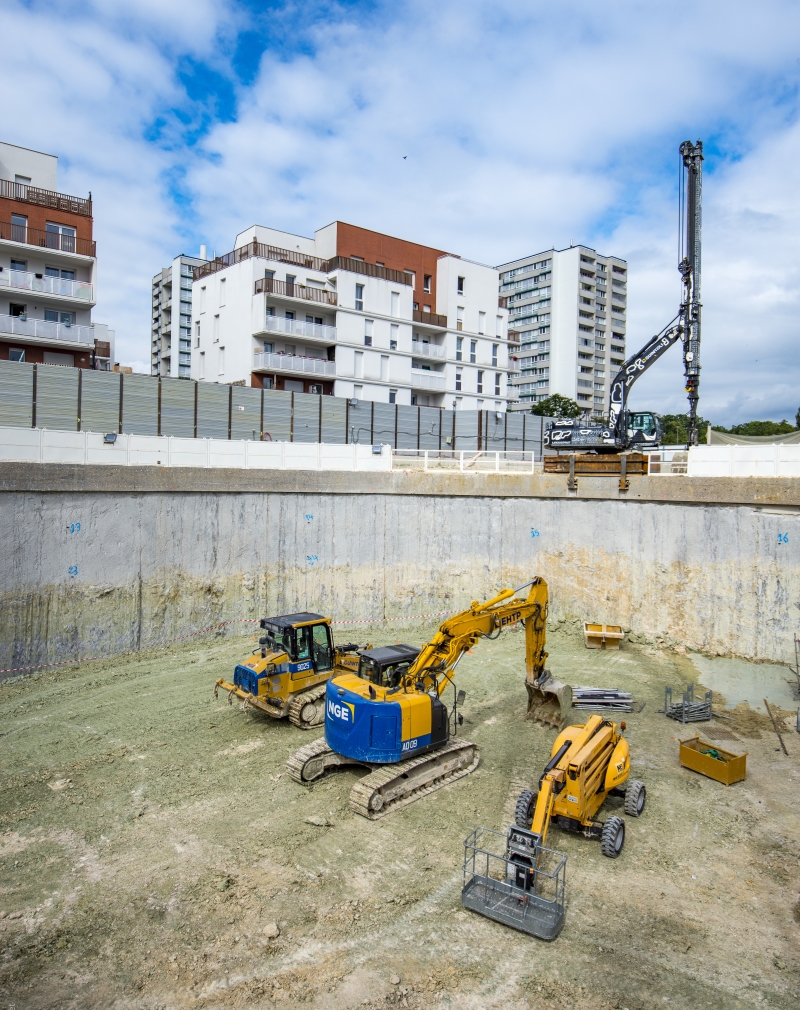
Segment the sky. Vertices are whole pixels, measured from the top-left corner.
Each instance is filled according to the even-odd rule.
[[[59,155],[59,190],[93,197],[98,258],[98,302],[93,317],[115,329],[119,362],[149,372],[151,280],[178,253],[229,252],[238,233],[254,222],[305,235],[338,218],[494,265],[549,248],[581,243],[629,260],[629,353],[672,320],[678,309],[678,147],[684,139],[704,142],[701,415],[725,426],[754,418],[793,419],[800,405],[800,193],[797,166],[800,162],[800,6],[793,0],[697,0],[689,6],[670,0],[619,0],[614,4],[496,0],[341,0],[262,0],[128,0],[125,4],[102,0],[0,0],[0,20],[6,40],[0,75],[4,95],[1,140]],[[667,413],[686,411],[680,350],[676,345],[635,385],[631,406]]]

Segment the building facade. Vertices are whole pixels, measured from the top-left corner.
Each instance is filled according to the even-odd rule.
[[[104,369],[110,368],[113,352],[114,334],[104,324],[94,324],[91,317],[96,301],[96,261],[91,198],[71,196],[57,192],[57,157],[5,143],[0,143],[0,359]]]
[[[599,254],[589,247],[575,246],[562,250],[549,250],[500,265],[500,292],[507,300],[509,311],[509,333],[518,343],[516,371],[509,382],[516,396],[513,409],[530,409],[530,405],[557,393],[575,400],[589,417],[600,418],[608,412],[610,382],[626,358],[627,262],[619,258]]]
[[[497,290],[498,270],[442,251],[336,221],[307,238],[255,225],[237,237],[234,251],[194,269],[191,377],[206,381],[243,384],[290,391],[332,394],[359,400],[465,409],[507,409],[509,364],[506,307]]]
[[[194,269],[206,263],[205,247],[201,247],[199,258],[181,254],[173,260],[170,266],[164,268],[153,278],[152,285],[151,374],[185,378],[191,377],[192,286]]]

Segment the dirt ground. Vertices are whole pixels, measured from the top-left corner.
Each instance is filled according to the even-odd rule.
[[[509,632],[476,648],[459,667],[459,686],[467,691],[464,733],[483,748],[476,773],[373,824],[348,811],[348,794],[358,772],[341,771],[308,790],[294,784],[283,770],[288,753],[316,736],[213,699],[212,684],[250,650],[250,639],[217,637],[159,652],[35,675],[0,685],[2,777],[0,797],[0,1007],[27,1008],[143,1008],[304,1006],[308,1010],[393,1007],[521,1008],[796,1007],[800,1004],[800,776],[800,735],[786,731],[786,758],[766,717],[742,708],[702,730],[727,750],[748,751],[748,781],[728,788],[679,767],[677,739],[691,734],[659,714],[665,683],[678,690],[698,675],[686,655],[630,643],[618,652],[586,651],[574,625],[549,632],[550,667],[567,683],[629,688],[647,707],[627,719],[635,776],[646,782],[649,802],[640,820],[628,818],[625,850],[617,861],[601,857],[598,843],[552,830],[548,843],[567,854],[567,918],[562,935],[550,945],[466,911],[460,905],[462,842],[475,825],[506,828],[519,790],[536,782],[556,734],[524,720],[523,636]],[[371,632],[374,643],[422,642],[430,629],[417,625]]]

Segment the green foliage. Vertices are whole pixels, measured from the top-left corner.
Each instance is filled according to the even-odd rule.
[[[540,401],[532,407],[531,414],[559,418],[578,418],[582,416],[583,410],[576,401],[557,393]]]
[[[667,414],[662,416],[662,422],[664,431],[663,444],[668,445],[678,445],[687,443],[689,422],[688,414]],[[698,416],[697,423],[699,442],[705,444],[707,427],[709,422]]]
[[[768,436],[793,433],[798,428],[785,419],[779,422],[754,420],[746,422],[727,428],[716,425],[711,426],[715,430],[735,435],[754,436]],[[797,414],[800,418],[800,410]]]

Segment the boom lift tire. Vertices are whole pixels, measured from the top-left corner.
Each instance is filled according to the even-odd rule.
[[[324,723],[325,709],[325,696],[326,686],[324,683],[294,696],[289,703],[287,715],[291,724],[305,730],[314,728]]]
[[[625,833],[625,823],[623,819],[617,816],[612,816],[606,820],[602,828],[601,843],[601,851],[604,856],[616,859],[620,854],[624,845]]]
[[[644,783],[638,780],[631,780],[628,784],[625,792],[624,809],[626,814],[633,817],[639,817],[644,810],[646,799],[646,789]]]
[[[531,824],[538,794],[539,793],[531,790],[524,790],[518,798],[515,810],[515,823],[519,828],[529,829]]]

